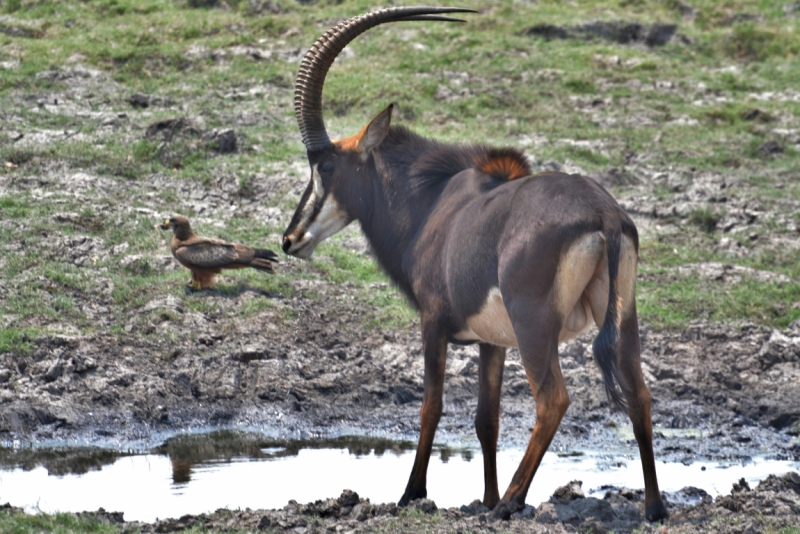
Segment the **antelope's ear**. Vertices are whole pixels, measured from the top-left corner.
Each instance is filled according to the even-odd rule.
[[[364,129],[358,140],[358,150],[365,156],[368,154],[384,140],[389,131],[391,120],[391,116],[394,104],[390,104],[387,108],[375,117]]]

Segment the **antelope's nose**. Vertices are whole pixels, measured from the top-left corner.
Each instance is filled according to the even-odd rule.
[[[282,250],[286,253],[288,254],[290,249],[292,245],[292,239],[288,236],[284,236],[282,244]]]

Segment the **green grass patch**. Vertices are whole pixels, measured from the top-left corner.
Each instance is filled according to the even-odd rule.
[[[788,57],[795,56],[800,50],[800,40],[795,33],[785,33],[779,30],[761,27],[753,23],[735,25],[729,36],[723,40],[723,50],[725,54],[738,60],[748,62],[763,61],[773,57]]]
[[[754,322],[784,328],[794,321],[800,319],[800,308],[789,306],[791,302],[800,302],[800,283],[780,283],[759,282],[754,280],[724,285],[692,276],[646,276],[640,279],[637,303],[642,318],[657,328],[681,329],[692,321],[700,319],[722,322],[733,322],[746,318]]]
[[[0,216],[9,219],[19,219],[27,217],[27,216],[30,211],[30,206],[28,200],[24,198],[18,198],[7,196],[0,197]]]
[[[32,534],[44,532],[56,534],[90,533],[103,534],[113,534],[123,531],[120,526],[110,524],[88,514],[80,517],[69,514],[38,514],[34,515],[0,510],[0,531],[11,534]]]
[[[579,94],[593,94],[597,92],[597,88],[594,83],[588,80],[584,79],[571,79],[564,82],[564,86],[569,90],[574,93]]]
[[[20,328],[16,327],[12,328],[4,327],[0,327],[0,354],[8,352],[14,352],[20,354],[29,354],[33,347],[33,340],[40,336],[42,332],[40,328]]]
[[[292,83],[298,67],[297,50],[304,51],[329,25],[373,7],[356,0],[293,2],[117,0],[9,0],[2,3],[0,97],[9,134],[0,133],[0,173],[5,180],[54,193],[46,198],[3,192],[0,207],[0,240],[11,245],[0,268],[7,280],[24,279],[27,289],[0,306],[4,313],[20,314],[24,325],[63,319],[79,329],[92,328],[75,302],[75,292],[99,292],[98,273],[114,287],[104,298],[120,310],[116,323],[125,325],[127,315],[166,293],[180,296],[189,310],[214,312],[210,300],[184,294],[189,271],[160,272],[148,258],[168,253],[167,236],[154,231],[151,211],[202,211],[185,197],[200,190],[216,195],[219,179],[236,185],[231,202],[250,198],[287,211],[300,198],[264,186],[261,177],[305,158],[292,107]],[[349,45],[352,53],[336,61],[327,78],[324,100],[326,125],[333,136],[353,135],[390,102],[399,104],[395,122],[446,142],[474,142],[518,146],[533,136],[544,138],[526,150],[539,161],[571,162],[589,171],[605,171],[637,160],[653,168],[728,171],[741,179],[763,203],[800,198],[800,187],[789,179],[800,166],[800,155],[788,132],[800,128],[800,105],[788,98],[798,87],[800,35],[780,3],[744,0],[734,2],[692,1],[693,17],[685,17],[685,2],[587,1],[568,5],[560,1],[516,2],[466,0],[458,5],[482,11],[464,16],[466,24],[400,23],[375,28]],[[667,272],[685,263],[708,261],[734,262],[799,278],[797,254],[787,251],[736,259],[708,252],[724,212],[702,207],[691,214],[677,244],[645,243],[642,252],[644,316],[660,324],[678,326],[699,316],[780,325],[797,315],[790,307],[796,288],[742,284],[730,290],[696,279],[681,280]],[[415,315],[371,258],[342,248],[339,238],[323,245],[297,275],[349,286],[376,310],[371,323],[407,324]],[[563,27],[599,21],[678,24],[677,36],[663,47],[629,46],[601,39],[542,39],[529,34],[534,21]],[[253,292],[237,312],[250,316],[271,310],[272,296],[293,294],[292,277],[245,271],[222,275],[215,296],[229,299]],[[66,264],[63,251],[47,250],[44,261],[25,249],[46,235],[49,240],[85,234],[100,239],[106,249],[127,243],[127,251],[86,265],[91,277]],[[78,200],[36,180],[54,170],[116,178],[126,185],[124,198],[108,198],[100,186]],[[284,230],[262,224],[250,215],[220,215],[226,222],[223,238],[278,249],[264,237]],[[235,128],[238,146],[236,153],[220,155],[204,133]],[[159,122],[184,120],[188,126],[169,137],[147,131]],[[140,110],[127,99],[133,92],[153,96],[157,101]],[[154,192],[146,187],[151,177],[165,177],[176,186]],[[130,211],[105,219],[102,207],[123,203]],[[665,186],[652,188],[657,198],[672,199],[676,193]],[[78,212],[78,219],[56,223],[54,213]],[[217,227],[199,229],[202,235],[219,235]],[[142,256],[122,266],[119,262],[127,255]],[[46,297],[49,312],[34,305]]]
[[[703,235],[695,236],[690,244],[679,244],[668,238],[642,241],[640,251],[640,274],[637,293],[637,304],[640,316],[646,321],[659,328],[682,329],[692,321],[700,319],[727,322],[746,320],[781,328],[800,318],[800,263],[800,250],[773,250],[739,258],[733,258],[713,251],[713,237],[703,229]],[[736,282],[700,278],[696,275],[680,273],[679,268],[686,265],[702,264],[708,262],[737,265],[788,276],[791,282],[759,281],[745,274]],[[705,224],[707,214],[701,212],[699,225]]]
[[[317,255],[318,259],[314,261],[314,267],[322,273],[327,279],[336,283],[352,282],[362,286],[371,283],[388,281],[386,277],[375,262],[364,255],[352,252],[339,246],[326,244],[320,246]]]
[[[700,208],[693,211],[689,218],[689,221],[704,231],[709,233],[714,231],[721,217],[713,211],[707,208]]]

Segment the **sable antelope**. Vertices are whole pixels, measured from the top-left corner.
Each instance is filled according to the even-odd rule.
[[[224,269],[238,269],[248,267],[274,274],[274,263],[278,262],[277,256],[274,252],[264,249],[254,249],[245,245],[239,244],[198,236],[194,233],[187,218],[179,215],[175,215],[164,221],[159,227],[164,230],[172,229],[171,250],[174,257],[183,265],[192,271],[192,279],[189,285],[193,290],[200,290],[214,285],[214,276]]]
[[[391,126],[391,104],[354,136],[331,142],[324,126],[321,101],[324,79],[337,54],[359,34],[381,23],[418,20],[459,21],[442,14],[472,11],[455,8],[403,7],[380,10],[345,20],[322,35],[304,56],[295,85],[295,109],[312,176],[283,238],[283,251],[303,259],[311,256],[317,244],[357,219],[380,264],[420,314],[425,368],[420,437],[409,482],[399,504],[426,496],[426,473],[434,437],[442,411],[447,343],[480,343],[479,394],[475,427],[484,454],[485,506],[494,507],[493,518],[506,518],[523,505],[529,486],[570,402],[558,361],[558,343],[574,338],[594,323],[601,327],[593,347],[611,405],[627,409],[639,447],[645,480],[645,514],[652,521],[668,515],[658,489],[652,444],[651,396],[642,376],[635,297],[635,280],[638,258],[638,236],[634,223],[609,194],[592,178],[549,171],[533,175],[520,151],[473,145],[453,146],[423,138],[402,127]],[[526,452],[502,500],[499,495],[496,472],[499,407],[506,347],[518,347],[536,404],[536,422]]]

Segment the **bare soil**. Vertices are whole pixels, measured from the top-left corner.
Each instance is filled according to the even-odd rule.
[[[292,296],[246,287],[234,294],[214,290],[155,298],[133,313],[153,318],[145,324],[131,319],[124,335],[108,331],[124,311],[116,309],[104,273],[97,271],[92,292],[72,294],[76,306],[93,319],[96,334],[53,334],[34,339],[31,353],[0,353],[0,439],[4,443],[74,443],[149,448],[182,431],[210,428],[243,428],[282,438],[322,438],[353,434],[415,440],[422,392],[422,363],[419,335],[414,324],[404,328],[366,328],[371,308],[357,300],[351,285],[297,278]],[[644,372],[654,397],[653,416],[657,459],[686,462],[702,459],[745,460],[754,456],[800,460],[800,323],[781,331],[754,324],[723,325],[700,320],[681,332],[657,331],[642,323]],[[308,532],[393,528],[400,531],[555,532],[656,531],[643,522],[640,493],[615,487],[602,499],[583,497],[579,484],[564,480],[565,487],[539,508],[527,508],[506,523],[488,524],[484,509],[474,503],[430,515],[436,506],[428,500],[414,504],[422,513],[399,515],[394,505],[370,503],[351,493],[313,504],[290,503],[284,510],[227,511],[146,525],[125,524],[145,531],[168,532],[190,527]],[[643,161],[623,170],[613,169],[595,176],[607,186],[627,185],[619,200],[635,217],[643,234],[671,224],[679,230],[696,207],[724,187],[726,198],[725,232],[744,232],[756,227],[756,247],[797,247],[800,233],[771,235],[769,228],[790,222],[795,205],[788,201],[772,211],[762,210],[744,183],[710,173],[663,171]],[[111,224],[129,210],[129,182],[48,162],[38,174],[0,174],[0,194],[26,194],[43,199],[56,190],[92,204],[95,216],[90,220],[71,212],[54,214],[52,219],[73,229],[36,242],[3,243],[4,255],[36,245],[74,265],[93,270],[93,258],[117,257],[120,267],[166,272],[180,268],[164,248],[149,255],[128,255],[124,247],[109,248],[90,229]],[[140,213],[158,222],[163,215],[191,208],[204,222],[233,216],[287,222],[291,213],[275,206],[276,195],[297,198],[304,184],[293,182],[290,164],[257,178],[247,196],[237,195],[238,183],[228,176],[204,186],[156,175],[135,183]],[[667,497],[672,514],[665,526],[676,532],[757,532],[800,524],[800,475],[768,478],[756,488],[734,487],[731,494],[715,500],[689,490]],[[624,431],[628,423],[624,414],[610,412],[590,349],[591,335],[562,346],[561,361],[572,403],[551,448],[563,450],[612,448],[633,443]],[[124,116],[100,104],[110,98],[121,102],[131,96],[116,94],[114,85],[93,71],[71,67],[52,74],[67,84],[63,94],[19,95],[18,104],[59,102],[74,107],[76,117],[93,106],[102,110],[91,118],[105,125],[106,135],[126,135],[134,139],[157,134],[147,109],[132,105]],[[437,437],[441,442],[475,442],[472,424],[476,406],[477,348],[452,347],[448,358],[445,412]],[[527,442],[534,419],[533,400],[517,353],[512,350],[505,370],[502,405],[501,446],[518,448]],[[165,155],[203,149],[203,139],[218,139],[231,150],[231,133],[206,133],[197,125],[196,142],[179,145],[164,139]],[[687,266],[713,279],[733,283],[750,273],[723,264]],[[30,132],[20,117],[3,112],[25,143],[51,143],[60,132]],[[241,319],[232,312],[251,299],[270,299],[269,310]],[[655,203],[648,191],[665,185],[679,192],[671,206]],[[189,299],[215,299],[216,312],[187,311]],[[349,230],[346,246],[369,254],[357,230]],[[24,275],[0,287],[0,295],[10,296],[28,281]],[[288,259],[279,266],[287,276],[303,271],[302,263]],[[720,234],[719,247],[736,247],[735,242]],[[163,200],[164,191],[176,193],[177,204]],[[110,522],[121,522],[119,514],[100,512]],[[3,225],[27,225],[26,220],[12,220]],[[396,480],[399,497],[406,480]]]

